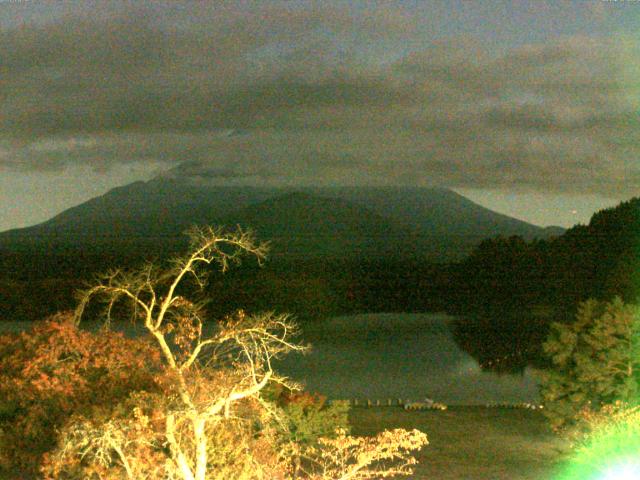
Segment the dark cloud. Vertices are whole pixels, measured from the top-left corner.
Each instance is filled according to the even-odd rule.
[[[89,164],[100,171],[116,163],[166,164],[171,174],[227,181],[290,183],[442,184],[454,187],[521,188],[545,191],[577,191],[606,194],[638,191],[640,151],[640,54],[636,45],[625,39],[566,38],[500,52],[467,39],[429,44],[415,20],[408,19],[402,9],[384,6],[363,11],[274,3],[262,8],[251,4],[219,5],[212,2],[139,2],[127,7],[121,2],[61,2],[54,19],[0,29],[0,165],[11,169],[54,170],[70,163]]]
[[[238,181],[244,183],[253,183],[267,179],[272,176],[272,172],[260,165],[255,165],[248,168],[246,165],[234,166],[216,166],[209,161],[191,160],[187,160],[161,174],[165,178],[189,178],[197,182],[231,184]]]

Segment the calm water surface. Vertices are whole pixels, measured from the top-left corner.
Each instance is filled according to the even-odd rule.
[[[538,399],[538,384],[528,367],[522,375],[489,373],[481,371],[478,362],[458,347],[453,338],[450,327],[453,317],[433,314],[368,314],[333,318],[326,323],[306,332],[305,339],[313,344],[312,352],[306,356],[294,355],[285,358],[279,365],[279,371],[306,384],[308,389],[320,392],[331,398],[370,398],[375,399],[398,398],[418,400],[427,397],[449,404],[484,404],[492,402],[525,402],[536,403]]]

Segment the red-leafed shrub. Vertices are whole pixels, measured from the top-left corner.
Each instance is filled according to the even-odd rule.
[[[287,390],[280,394],[279,401],[283,406],[298,405],[303,408],[306,407],[316,406],[321,409],[326,403],[326,396],[316,393],[305,391],[295,391]]]
[[[81,330],[74,325],[72,315],[67,313],[56,315],[25,332],[0,336],[0,465],[4,468],[37,471],[45,453],[55,448],[57,431],[73,414],[83,414],[94,409],[109,409],[135,391],[152,391],[158,388],[153,373],[159,371],[160,354],[145,340],[125,338],[121,333],[103,330],[96,334]]]

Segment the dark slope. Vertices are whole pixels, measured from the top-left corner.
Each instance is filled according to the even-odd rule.
[[[575,285],[589,296],[603,298],[610,298],[618,294],[629,301],[637,301],[640,297],[640,198],[636,197],[621,203],[615,207],[601,210],[593,215],[588,225],[578,225],[570,229],[551,243],[553,256],[549,261],[560,266],[558,274],[562,273],[562,277],[565,283]]]
[[[224,223],[229,224],[237,224],[255,231],[259,238],[271,241],[271,253],[300,255],[309,254],[337,257],[348,252],[353,255],[384,255],[408,253],[411,246],[411,239],[417,235],[412,230],[357,204],[351,203],[339,198],[325,197],[299,192],[285,194],[245,208],[231,214]]]
[[[617,296],[629,303],[637,305],[640,300],[640,198],[634,198],[615,207],[596,212],[588,224],[574,226],[559,237],[535,242],[526,242],[518,238],[496,238],[484,241],[462,262],[456,266],[459,270],[455,284],[460,298],[449,302],[455,313],[465,313],[456,324],[456,337],[466,351],[484,365],[491,363],[493,368],[505,371],[524,368],[527,363],[533,361],[539,366],[548,367],[548,358],[543,358],[542,345],[553,322],[575,322],[578,303],[589,299],[610,300]]]
[[[515,238],[496,238],[483,241],[461,264],[462,272],[459,283],[469,298],[459,303],[471,305],[473,310],[490,309],[500,306],[520,312],[531,309],[535,305],[550,305],[572,311],[578,302],[589,298],[608,299],[619,296],[627,301],[636,302],[640,299],[640,198],[634,198],[615,207],[597,212],[592,217],[588,225],[576,225],[562,235],[545,241],[528,242]]]
[[[13,230],[0,234],[0,238],[32,236],[53,236],[62,239],[83,239],[92,237],[175,236],[192,224],[208,223],[223,217],[231,210],[262,201],[274,195],[273,189],[206,188],[173,181],[164,180],[160,182],[137,182],[113,189],[106,193],[65,211],[45,222],[31,227]]]
[[[379,214],[393,219],[408,226],[419,229],[422,233],[437,236],[453,236],[490,237],[498,234],[506,236],[519,235],[525,238],[545,238],[558,233],[557,227],[551,231],[485,208],[451,190],[443,188],[381,187],[360,188],[348,187],[338,187],[331,189],[316,189],[320,194],[336,196],[364,206]]]
[[[194,185],[183,180],[156,179],[148,182],[137,182],[117,188],[66,211],[39,225],[0,233],[0,248],[7,250],[55,249],[68,246],[86,248],[145,248],[173,244],[183,231],[192,224],[240,225],[253,227],[264,238],[275,240],[276,250],[282,252],[289,250],[312,255],[361,253],[360,251],[378,254],[391,252],[435,256],[441,259],[459,258],[470,250],[480,239],[497,235],[520,235],[526,238],[549,237],[548,230],[488,210],[449,190],[440,188],[366,187],[302,188],[215,187]]]

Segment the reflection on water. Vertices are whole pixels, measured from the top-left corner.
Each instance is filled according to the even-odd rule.
[[[305,383],[308,389],[322,393],[332,398],[370,398],[375,399],[398,398],[421,399],[425,397],[451,404],[483,404],[493,402],[538,402],[538,387],[528,367],[520,374],[500,374],[482,371],[477,361],[458,347],[452,333],[453,317],[433,314],[369,314],[335,318],[306,332],[303,339],[312,343],[312,352],[306,356],[294,355],[280,361],[278,365],[280,372]]]
[[[529,312],[496,311],[483,315],[460,317],[456,317],[451,324],[454,338],[457,344],[479,362],[483,369],[503,373],[522,373],[528,365],[534,365],[538,367],[544,367],[547,363],[542,350],[542,345],[548,334],[550,324],[562,318],[545,315],[536,315]]]

